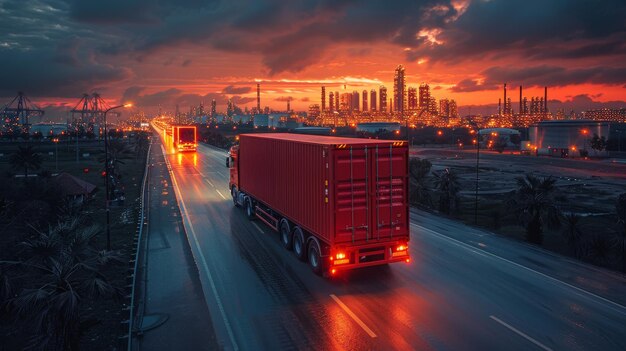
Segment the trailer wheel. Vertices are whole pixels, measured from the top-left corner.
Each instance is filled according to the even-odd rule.
[[[306,253],[304,241],[304,234],[301,228],[299,227],[295,227],[293,234],[293,249],[294,253],[298,259],[302,261],[306,261]]]
[[[238,191],[237,191],[236,187],[233,186],[231,189],[231,194],[233,201],[233,202],[236,207],[238,207],[240,206],[237,200],[238,195]]]
[[[245,206],[246,216],[247,216],[249,220],[253,220],[255,217],[254,209],[252,203],[252,201],[250,197],[246,197],[245,202]]]
[[[322,266],[321,259],[320,250],[317,243],[315,241],[311,241],[309,245],[308,252],[308,258],[309,264],[313,272],[318,275],[321,275],[322,271]]]
[[[289,223],[287,219],[283,218],[280,222],[279,230],[281,242],[285,249],[290,250],[291,250],[293,246],[291,229]]]

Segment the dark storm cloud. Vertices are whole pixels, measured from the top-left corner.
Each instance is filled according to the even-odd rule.
[[[68,6],[63,1],[18,1],[4,2],[0,3],[0,11],[3,19],[0,23],[0,67],[0,96],[13,96],[19,89],[32,96],[75,97],[84,92],[89,92],[96,88],[103,89],[112,83],[122,81],[131,77],[132,73],[129,69],[100,61],[94,53],[92,40],[100,35],[83,28],[75,28],[73,23],[67,19]]]
[[[247,1],[189,0],[122,0],[100,1],[68,0],[15,0],[0,2],[0,64],[7,68],[0,73],[0,96],[22,88],[34,94],[53,96],[74,96],[95,86],[105,87],[129,79],[133,75],[129,69],[113,63],[134,60],[136,65],[157,53],[185,44],[199,49],[211,48],[233,53],[257,54],[269,73],[298,72],[327,58],[325,54],[335,47],[343,45],[349,55],[368,55],[371,46],[381,43],[393,43],[399,48],[408,48],[406,58],[413,60],[425,58],[432,63],[453,63],[500,58],[524,62],[533,69],[495,69],[484,72],[485,81],[463,80],[454,89],[459,92],[488,89],[504,80],[523,79],[516,74],[529,73],[528,84],[557,85],[586,82],[624,85],[622,68],[612,68],[626,53],[626,2],[615,0],[596,1],[574,0],[494,0],[490,1],[436,0],[361,1],[305,0],[299,1],[267,0]],[[591,58],[597,61],[589,68],[560,71],[558,67]],[[568,64],[557,63],[541,68],[538,60],[567,60]],[[191,61],[183,61],[180,66],[192,68]],[[165,65],[181,61],[165,59]]]
[[[121,81],[130,77],[132,73],[128,69],[95,62],[82,62],[70,55],[66,56],[60,55],[53,50],[14,51],[9,53],[7,50],[0,48],[0,67],[6,68],[0,70],[0,96],[12,96],[18,91],[25,91],[32,96],[74,97],[85,91],[90,91],[99,85],[107,85],[113,82]]]
[[[195,1],[191,2],[167,1],[160,2],[143,0],[131,1],[116,0],[112,2],[98,3],[76,0],[69,1],[71,18],[91,24],[115,24],[126,31],[134,39],[131,44],[134,51],[152,51],[182,43],[192,43],[196,45],[206,45],[222,50],[233,52],[260,53],[264,63],[272,74],[288,71],[297,72],[321,60],[326,50],[335,44],[348,43],[371,43],[378,40],[391,41],[403,45],[407,43],[416,44],[415,34],[424,26],[441,25],[448,19],[457,15],[449,0],[431,0],[418,2],[409,0],[387,2],[374,0],[366,1],[285,1],[280,0],[246,1]],[[115,52],[109,44],[100,48],[104,52]]]
[[[542,86],[546,85],[555,86],[565,86],[567,85],[588,83],[595,84],[620,85],[626,83],[626,67],[602,67],[575,68],[569,69],[564,67],[541,65],[542,66],[524,67],[520,68],[514,67],[492,67],[487,69],[482,73],[485,77],[486,84],[493,84],[497,85],[506,82],[518,83],[531,86]]]
[[[230,85],[225,87],[222,91],[223,94],[235,94],[233,95],[249,93],[252,89],[251,87],[236,87],[232,85]]]
[[[454,92],[472,92],[477,91],[492,90],[497,88],[497,86],[492,84],[487,85],[485,84],[481,84],[478,80],[474,79],[464,79],[458,83],[453,87],[450,90]]]
[[[503,83],[520,84],[524,86],[564,86],[578,84],[595,84],[618,85],[626,84],[626,67],[608,67],[568,68],[556,66],[540,65],[541,66],[523,67],[500,67],[502,66],[491,67],[481,72],[482,79],[464,79],[450,89],[455,92],[467,92],[491,90],[498,89]]]
[[[282,97],[275,98],[274,101],[283,102],[293,101],[294,100],[292,96],[280,96]]]
[[[299,71],[322,60],[327,49],[336,44],[372,44],[378,41],[395,43],[399,46],[411,48],[406,54],[410,61],[428,57],[430,62],[461,62],[472,59],[514,56],[533,60],[566,58],[571,59],[605,56],[626,55],[626,25],[623,19],[626,14],[626,4],[622,1],[612,0],[600,2],[559,0],[547,2],[539,0],[515,1],[468,1],[466,6],[455,6],[465,2],[444,0],[414,1],[291,1],[267,0],[250,2],[242,1],[194,1],[190,2],[137,0],[131,1],[116,0],[101,4],[76,0],[70,2],[70,14],[77,20],[98,24],[112,22],[119,23],[133,40],[119,44],[135,52],[148,52],[183,43],[208,46],[230,52],[259,53],[270,74]],[[349,56],[367,55],[371,49],[365,46],[348,47]],[[459,86],[458,91],[468,91],[486,87]],[[109,44],[98,49],[104,52],[115,52]]]
[[[490,57],[511,55],[531,58],[572,58],[595,57],[606,55],[623,54],[623,42],[626,38],[626,2],[619,0],[598,1],[570,0],[545,1],[541,0],[526,0],[522,1],[473,1],[464,14],[456,20],[442,25],[438,40],[442,41],[443,45],[431,45],[424,43],[409,54],[411,58],[429,57],[432,61],[459,62]],[[594,42],[584,44],[585,40]]]
[[[181,90],[173,88],[160,91],[153,93],[144,93],[147,88],[139,86],[134,86],[126,89],[124,93],[121,101],[126,102],[132,102],[134,106],[140,107],[161,106],[165,106],[170,107],[175,105],[186,106],[196,106],[202,103],[206,106],[214,99],[218,105],[225,105],[229,99],[237,105],[244,105],[255,100],[255,98],[241,96],[237,95],[233,96],[222,93],[207,93],[206,95],[194,94],[186,94]]]

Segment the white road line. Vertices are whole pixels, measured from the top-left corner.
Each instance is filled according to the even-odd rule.
[[[224,307],[220,297],[218,294],[214,280],[210,271],[205,257],[200,248],[199,242],[192,224],[187,212],[186,207],[179,188],[175,177],[172,171],[170,169],[170,175],[175,189],[175,193],[180,205],[182,208],[182,212],[184,216],[184,221],[183,221],[190,230],[194,240],[193,242],[200,257],[201,262],[208,279],[219,310],[233,348],[233,350],[238,350],[238,346],[235,340],[234,334],[228,319],[226,315]],[[169,167],[169,161],[162,145],[161,145],[164,157]]]
[[[490,318],[495,321],[499,323],[510,330],[521,336],[539,347],[544,350],[548,351],[552,351],[552,349],[544,345],[533,338],[529,336],[512,326],[492,315],[491,314]]]
[[[254,222],[251,223],[257,228],[260,233],[264,234],[264,232],[258,224]]]
[[[210,185],[215,188],[214,184],[209,180],[207,179],[204,180]]]
[[[228,199],[217,189],[214,190],[225,200]]]
[[[473,247],[461,241],[445,235],[438,233],[435,231],[414,223],[411,223],[411,225],[426,231],[451,242],[456,245],[463,247],[482,256],[496,258],[515,266],[537,274],[554,282],[568,287],[576,291],[582,296],[592,297],[608,304],[611,309],[621,314],[626,314],[626,307],[618,303],[593,293],[543,273],[530,268],[497,255],[487,251]]]
[[[332,294],[329,295],[358,325],[372,338],[376,338],[377,336],[366,324],[344,304],[336,295]]]

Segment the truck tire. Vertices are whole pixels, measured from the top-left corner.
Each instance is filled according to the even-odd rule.
[[[304,234],[301,228],[297,226],[297,227],[294,228],[293,235],[293,250],[295,255],[298,259],[302,261],[306,261],[307,256],[305,247],[304,238]]]
[[[317,275],[322,275],[322,266],[320,250],[316,241],[310,241],[308,249],[308,258],[309,264],[313,272]]]
[[[233,186],[231,189],[231,194],[235,207],[240,207],[240,206],[237,200],[238,195],[238,191],[237,191],[236,187]]]
[[[287,219],[283,218],[280,222],[279,228],[280,238],[282,244],[285,249],[290,250],[291,250],[293,246],[291,229],[289,223]]]
[[[249,220],[253,220],[255,218],[255,214],[254,209],[251,198],[250,197],[246,197],[245,200],[245,209],[246,215]]]

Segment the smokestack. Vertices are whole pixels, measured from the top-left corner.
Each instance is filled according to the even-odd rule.
[[[519,90],[519,114],[521,115],[523,112],[523,104],[522,89],[522,85],[520,85]]]
[[[288,99],[287,102],[287,111],[288,113],[291,109],[290,108],[290,99]]]
[[[260,83],[257,83],[257,112],[259,113],[261,112],[260,107]]]
[[[544,88],[544,112],[546,113],[548,112],[547,103],[548,99],[547,101],[547,93],[548,89],[546,85]]]
[[[507,91],[506,87],[507,85],[508,84],[504,83],[504,100],[503,98],[504,106],[504,112],[503,114],[507,115]]]
[[[501,115],[502,115],[502,112],[501,99],[499,99],[498,104],[498,114]]]

